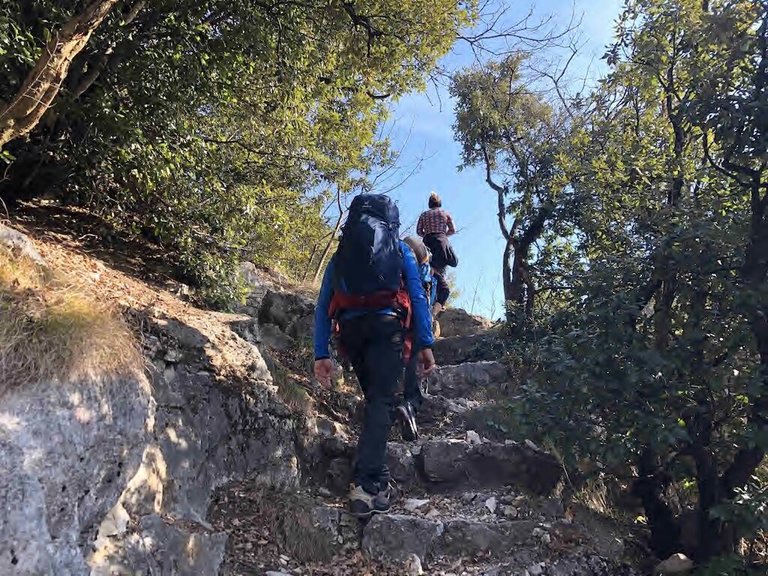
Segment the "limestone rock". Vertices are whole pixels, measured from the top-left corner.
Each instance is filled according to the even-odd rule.
[[[462,309],[452,308],[447,308],[439,317],[442,337],[462,336],[479,334],[491,328],[492,322],[486,318],[471,314]]]
[[[430,500],[429,499],[425,499],[409,498],[404,501],[403,506],[407,511],[413,512],[423,507],[428,504],[429,504]]]
[[[655,575],[663,576],[675,574],[684,574],[690,572],[694,567],[693,561],[683,554],[678,553],[671,556],[657,565],[654,570]]]
[[[430,482],[444,483],[449,485],[461,482],[476,486],[501,486],[511,484],[524,488],[537,494],[546,495],[552,493],[560,481],[562,472],[560,465],[554,457],[545,453],[533,451],[527,447],[512,442],[503,444],[487,442],[473,447],[462,441],[437,439],[424,442],[420,455],[425,476]]]
[[[424,574],[421,561],[419,557],[415,554],[410,554],[405,562],[405,572],[406,576],[420,576]]]
[[[490,394],[497,393],[506,389],[511,379],[507,369],[504,365],[496,361],[480,361],[453,365],[441,366],[435,370],[428,380],[428,389],[431,394],[438,394],[450,398],[459,398],[480,399],[485,398]]]
[[[495,360],[502,356],[503,350],[498,335],[494,329],[481,334],[441,338],[436,341],[433,349],[437,363],[441,365],[453,365],[467,362],[488,361]]]
[[[0,223],[0,246],[3,246],[10,250],[13,256],[17,258],[24,257],[40,266],[45,266],[45,262],[35,247],[31,239],[26,235],[14,229]]]
[[[15,566],[13,574],[21,575],[54,574],[83,574],[87,572],[87,556],[102,523],[116,504],[125,484],[138,468],[154,408],[146,379],[141,375],[116,379],[66,382],[44,382],[12,390],[3,396],[0,408],[0,503],[0,566]],[[113,532],[125,527],[122,513],[111,514],[112,526],[106,529]]]
[[[432,549],[436,541],[443,533],[443,524],[438,521],[433,521],[414,517],[398,515],[378,515],[373,517],[365,528],[363,535],[363,550],[373,558],[388,560],[404,561],[412,554],[424,559]]]
[[[141,567],[141,572],[149,574],[173,574],[177,576],[197,576],[203,574],[217,575],[223,561],[227,539],[227,534],[211,532],[201,526],[169,524],[159,516],[151,515],[142,518],[136,531],[126,538],[116,541],[110,546],[103,549],[92,558],[92,567],[91,576],[111,576],[115,574],[135,574],[137,567]]]
[[[439,552],[446,555],[461,556],[475,556],[481,554],[488,554],[501,557],[507,554],[509,550],[519,546],[531,539],[531,534],[535,524],[529,521],[516,521],[489,523],[461,519],[446,522],[444,534],[439,545]]]
[[[472,430],[468,430],[466,434],[466,440],[468,444],[472,446],[481,444],[482,440],[480,436],[476,431]]]
[[[261,304],[258,317],[259,322],[262,326],[270,324],[276,326],[282,333],[295,340],[307,339],[311,338],[314,321],[314,302],[299,295],[286,292],[276,292],[271,290],[266,293]]]
[[[407,486],[414,483],[416,479],[416,469],[413,455],[410,449],[406,445],[399,443],[392,442],[387,444],[387,462],[392,478],[402,486]]]

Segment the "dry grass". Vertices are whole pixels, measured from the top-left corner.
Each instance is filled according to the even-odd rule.
[[[88,375],[108,376],[126,373],[141,369],[142,359],[136,340],[128,327],[116,311],[109,306],[100,302],[74,281],[58,273],[43,269],[26,259],[16,259],[5,248],[0,248],[0,396],[13,388],[45,380],[65,381]]]

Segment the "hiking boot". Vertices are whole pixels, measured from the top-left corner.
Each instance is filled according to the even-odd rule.
[[[388,513],[391,507],[392,501],[396,499],[398,492],[397,488],[390,482],[386,487],[377,494],[373,499],[373,508],[372,513]]]
[[[407,401],[397,406],[397,415],[401,422],[402,434],[404,440],[409,441],[415,441],[418,437],[418,430],[416,420],[416,413],[411,403]]]
[[[374,511],[374,500],[377,495],[370,494],[361,487],[363,486],[355,485],[349,495],[349,509],[351,514],[356,517],[362,519],[370,517]]]

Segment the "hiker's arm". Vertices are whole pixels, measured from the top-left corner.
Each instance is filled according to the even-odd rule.
[[[411,302],[413,322],[417,348],[431,348],[434,342],[430,312],[415,256],[410,248],[402,241],[401,246],[403,250],[403,272],[406,282],[406,286]]]
[[[456,233],[456,231],[454,223],[452,218],[450,214],[446,213],[447,225],[447,235],[450,236]]]
[[[331,333],[331,319],[328,315],[328,311],[333,293],[333,277],[334,259],[332,258],[325,271],[315,311],[314,349],[315,359],[324,359],[330,357],[329,344]]]

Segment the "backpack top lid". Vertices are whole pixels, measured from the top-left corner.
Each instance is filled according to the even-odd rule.
[[[396,292],[400,287],[402,265],[399,235],[399,212],[397,206],[388,196],[379,194],[362,194],[355,197],[352,201],[336,255],[337,276],[344,282],[336,289],[351,294],[368,295],[380,292]]]
[[[399,228],[400,224],[399,215],[399,210],[397,206],[390,197],[384,194],[361,194],[352,199],[346,223],[344,227],[345,229],[349,223],[359,220],[362,215],[367,215],[387,223],[399,237]]]

